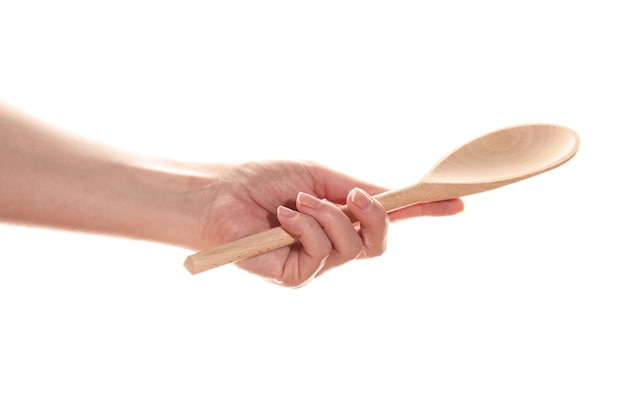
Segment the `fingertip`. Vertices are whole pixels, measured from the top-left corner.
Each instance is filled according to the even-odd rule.
[[[348,195],[348,200],[353,203],[356,207],[365,212],[369,211],[374,207],[375,201],[370,195],[360,188],[357,187],[351,190]]]
[[[458,198],[433,202],[425,203],[421,204],[422,215],[427,216],[447,216],[456,214],[464,210],[464,204],[462,200]]]
[[[446,211],[450,214],[455,214],[463,211],[465,207],[464,202],[464,201],[459,198],[448,200],[442,202]]]
[[[464,204],[462,200],[458,198],[454,198],[456,199],[445,200],[427,203],[422,204],[422,215],[429,216],[447,216],[456,214],[464,210]]]
[[[280,218],[287,219],[291,219],[297,217],[298,213],[298,212],[287,207],[283,206],[279,206],[277,209],[277,216]]]
[[[418,204],[406,207],[390,213],[390,219],[393,221],[397,221],[416,217],[427,216],[450,216],[462,212],[464,209],[464,202],[459,197],[454,199],[425,203]]]

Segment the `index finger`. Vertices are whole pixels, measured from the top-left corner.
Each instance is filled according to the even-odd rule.
[[[397,221],[405,219],[423,216],[447,216],[456,214],[464,210],[464,204],[462,200],[458,198],[455,199],[446,200],[434,202],[422,203],[409,206],[403,208],[389,213],[389,217],[391,221]]]
[[[367,182],[331,169],[324,166],[316,166],[313,174],[316,180],[315,191],[316,195],[320,198],[324,198],[335,203],[342,204],[346,204],[346,196],[355,188],[359,188],[365,190],[369,195],[374,195],[388,190],[383,187]]]

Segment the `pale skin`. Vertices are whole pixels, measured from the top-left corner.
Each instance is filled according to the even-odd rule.
[[[204,163],[188,163],[133,154],[82,138],[47,124],[0,102],[0,221],[12,223],[118,236],[153,241],[200,251],[278,225],[300,238],[298,244],[239,262],[238,266],[278,284],[288,287],[300,287],[326,271],[355,259],[379,256],[385,251],[389,221],[421,216],[453,215],[463,210],[463,203],[459,199],[415,205],[387,214],[372,196],[386,188],[357,179],[311,161],[271,161],[236,164]],[[338,207],[346,205],[358,222],[353,223]]]

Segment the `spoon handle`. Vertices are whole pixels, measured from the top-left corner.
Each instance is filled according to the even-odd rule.
[[[299,239],[285,231],[282,227],[278,226],[213,248],[198,252],[187,257],[184,265],[190,273],[195,274],[223,265],[242,260],[296,243]],[[417,184],[410,187],[384,192],[373,197],[381,203],[387,212],[393,211],[406,206],[427,201],[434,201],[434,198],[424,198],[416,199],[417,192],[421,184]],[[340,208],[348,217],[355,220],[345,205]],[[428,192],[421,196],[426,197]]]
[[[278,226],[210,249],[198,252],[187,257],[184,263],[185,268],[192,274],[196,274],[222,265],[243,260],[254,256],[290,245],[297,242],[297,238],[285,231],[282,227]]]

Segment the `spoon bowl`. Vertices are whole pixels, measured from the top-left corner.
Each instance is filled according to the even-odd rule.
[[[375,196],[383,205],[388,212],[413,204],[450,199],[487,191],[531,177],[555,168],[570,160],[577,153],[579,146],[579,137],[572,129],[563,126],[544,124],[532,124],[515,126],[495,131],[464,144],[441,159],[418,183],[402,189],[389,191]]]
[[[405,188],[384,192],[373,197],[389,212],[414,204],[451,199],[487,191],[531,177],[558,167],[568,161],[577,153],[579,146],[579,136],[572,130],[563,126],[547,124],[531,124],[515,126],[495,131],[466,143],[441,159],[419,182]],[[235,241],[191,255],[186,259],[184,266],[194,274],[222,265],[242,260],[295,243],[297,239],[288,233],[280,226],[251,235]],[[342,209],[347,216],[353,218],[345,206]]]
[[[573,157],[579,146],[578,136],[569,128],[552,125],[526,125],[499,130],[478,138],[455,150],[442,159],[428,174],[429,180],[444,183],[483,183],[506,180],[514,178],[518,180],[532,176],[553,168],[565,162]]]

